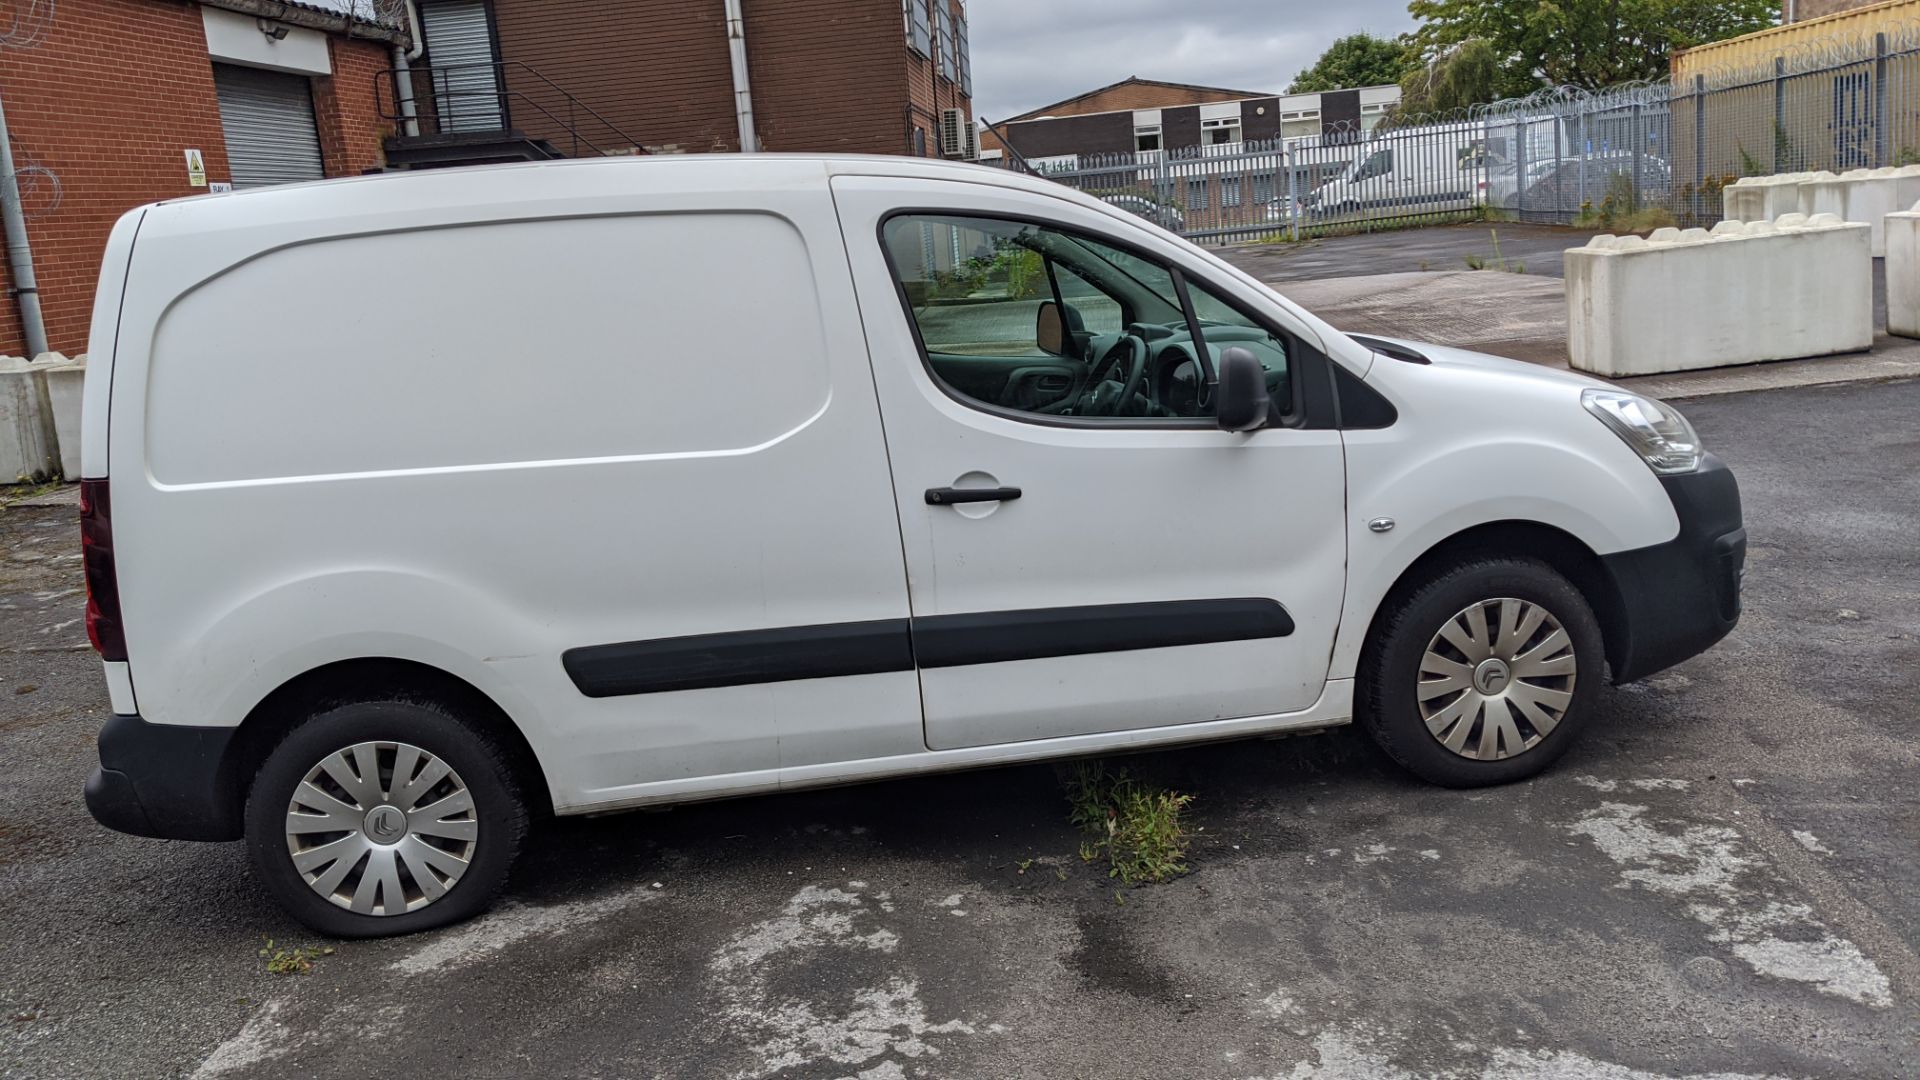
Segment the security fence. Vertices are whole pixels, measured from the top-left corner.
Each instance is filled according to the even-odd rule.
[[[1798,44],[1761,66],[1724,68],[1693,75],[1677,85],[1664,79],[1592,92],[1557,88],[1438,119],[1261,143],[1235,142],[1169,151],[1069,156],[1024,163],[1033,172],[1086,192],[1203,243],[1276,239],[1482,218],[1613,228],[1710,224],[1721,216],[1721,190],[1738,177],[1791,171],[1844,170],[1920,163],[1920,24],[1901,24],[1872,33]]]
[[[1676,214],[1701,221],[1719,215],[1721,188],[1742,176],[1823,170],[1838,171],[1920,163],[1920,23],[1900,23],[1878,31],[1809,41],[1763,63],[1699,73],[1673,87],[1672,109]]]
[[[1073,187],[1203,243],[1290,237],[1339,228],[1360,230],[1478,217],[1488,183],[1490,162],[1482,144],[1483,127],[1465,116],[1451,123],[1333,133],[1313,138],[1223,143],[1175,150],[1056,158],[1028,163],[1034,173]]]

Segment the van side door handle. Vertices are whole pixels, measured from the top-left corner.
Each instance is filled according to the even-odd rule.
[[[1022,497],[1022,489],[1015,487],[973,488],[963,489],[945,487],[926,489],[925,500],[929,506],[942,506],[969,503],[1012,501]]]

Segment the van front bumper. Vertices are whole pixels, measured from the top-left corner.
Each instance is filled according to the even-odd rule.
[[[184,840],[227,841],[241,838],[241,817],[224,761],[235,729],[149,724],[137,715],[114,715],[104,726],[97,741],[100,764],[85,783],[85,801],[90,814],[103,826],[136,836]]]
[[[1694,473],[1660,477],[1679,519],[1679,534],[1667,543],[1601,557],[1615,587],[1619,610],[1608,652],[1615,682],[1625,683],[1654,674],[1702,652],[1725,637],[1739,621],[1746,544],[1739,490],[1731,470],[1709,453]]]

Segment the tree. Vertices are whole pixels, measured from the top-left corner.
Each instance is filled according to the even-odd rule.
[[[1405,122],[1494,101],[1502,97],[1505,78],[1498,55],[1487,41],[1475,38],[1450,47],[1432,60],[1407,72],[1400,80],[1402,95],[1393,115],[1397,122]]]
[[[1288,94],[1301,94],[1398,83],[1407,66],[1406,47],[1402,41],[1381,38],[1363,31],[1339,39],[1332,43],[1312,66],[1300,72],[1287,89]]]
[[[1780,5],[1774,0],[1435,0],[1412,0],[1408,10],[1423,23],[1411,37],[1419,59],[1432,64],[1456,47],[1476,39],[1487,43],[1502,71],[1498,88],[1501,96],[1516,96],[1546,85],[1565,85],[1592,90],[1630,81],[1666,76],[1673,51],[1767,28],[1776,23]]]

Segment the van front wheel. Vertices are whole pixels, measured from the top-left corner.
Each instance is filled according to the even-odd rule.
[[[1356,688],[1356,710],[1362,724],[1387,756],[1423,779],[1449,787],[1475,787],[1516,781],[1540,773],[1569,748],[1579,733],[1603,678],[1604,658],[1600,628],[1581,592],[1547,565],[1528,559],[1496,558],[1471,561],[1441,572],[1424,585],[1392,599],[1361,661]]]
[[[486,910],[502,889],[527,827],[527,812],[506,758],[498,747],[437,704],[395,700],[344,705],[323,711],[293,730],[265,759],[251,787],[246,814],[246,840],[257,871],[274,897],[301,922],[320,933],[349,938],[404,934],[450,924]]]

